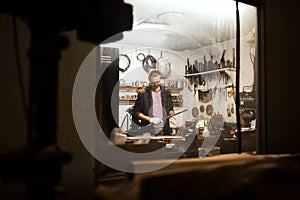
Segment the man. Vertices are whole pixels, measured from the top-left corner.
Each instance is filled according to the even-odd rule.
[[[170,91],[160,84],[161,76],[160,70],[153,69],[149,72],[148,77],[149,81],[149,85],[139,91],[135,104],[133,107],[133,113],[132,111],[133,118],[139,119],[141,128],[143,132],[149,131],[155,135],[170,135],[171,131],[168,117],[172,116],[174,113],[172,100]]]

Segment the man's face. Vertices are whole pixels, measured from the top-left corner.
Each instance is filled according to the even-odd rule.
[[[149,78],[150,84],[154,86],[159,85],[160,81],[160,75],[158,73],[154,73],[152,74],[151,74]]]

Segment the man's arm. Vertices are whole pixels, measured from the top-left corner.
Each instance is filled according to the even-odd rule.
[[[150,123],[151,117],[144,114],[140,112],[137,116],[138,116],[139,119],[146,121]]]

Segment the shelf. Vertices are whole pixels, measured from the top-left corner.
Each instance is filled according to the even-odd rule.
[[[184,77],[190,77],[197,76],[201,75],[214,73],[219,72],[232,71],[230,72],[237,70],[234,68],[221,68],[223,69],[219,69],[207,71],[197,73],[189,74],[184,75]]]
[[[120,92],[136,92],[136,93],[141,89],[144,87],[138,87],[124,86],[120,86],[119,89]]]
[[[135,100],[123,100],[119,99],[119,105],[134,105],[135,104]],[[183,106],[181,105],[182,104],[178,105],[175,103],[176,104],[172,106],[175,108],[180,108]]]
[[[136,93],[141,89],[145,87],[136,87],[126,86],[128,87],[124,86],[120,86],[119,88],[119,92],[132,92]],[[167,86],[168,90],[172,93],[170,94],[180,94],[180,90],[181,92],[182,88],[168,88]]]
[[[136,100],[127,100],[119,99],[119,105],[134,105],[135,101]]]
[[[136,96],[136,93],[135,95],[131,94],[133,95],[128,95],[120,97],[119,100],[119,105],[134,105],[136,100],[135,101]],[[144,87],[140,87],[124,86],[119,86],[119,92],[126,92],[137,93]],[[172,97],[179,97],[181,96],[180,91],[181,93],[182,88],[169,88],[168,86],[168,90],[170,91]],[[134,96],[135,96],[135,98],[130,98]],[[181,107],[179,106],[173,106],[176,107]],[[175,105],[177,105],[176,103]]]
[[[183,89],[175,88],[168,88],[169,92],[170,90],[171,95],[179,95],[181,90]]]

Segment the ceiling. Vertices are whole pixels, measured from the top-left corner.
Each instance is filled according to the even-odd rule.
[[[123,33],[124,36],[122,40],[118,41],[118,45],[128,45],[138,47],[153,47],[167,49],[177,51],[192,50],[212,45],[236,38],[236,3],[232,0],[124,0],[125,3],[133,4],[134,25],[132,30]],[[241,27],[241,35],[248,35],[256,24],[256,11],[255,7],[250,6],[243,4],[239,4]]]

